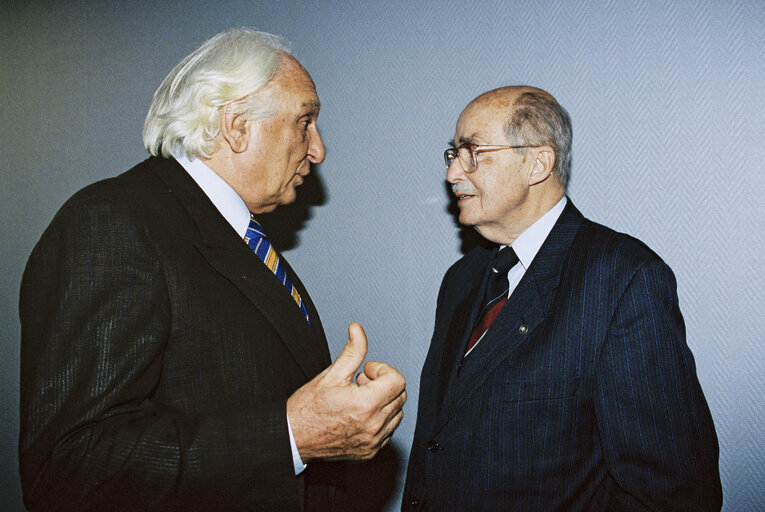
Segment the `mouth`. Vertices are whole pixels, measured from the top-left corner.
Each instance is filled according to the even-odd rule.
[[[293,179],[294,186],[298,186],[304,183],[304,179],[311,171],[310,166],[308,166],[304,169],[299,169],[295,175]]]
[[[470,194],[458,193],[460,194],[456,194],[457,202],[458,206],[462,204],[466,201],[476,196]]]
[[[476,194],[469,193],[472,191],[470,186],[466,183],[453,183],[451,186],[452,192],[456,198],[458,207],[460,206],[470,199],[474,198]]]

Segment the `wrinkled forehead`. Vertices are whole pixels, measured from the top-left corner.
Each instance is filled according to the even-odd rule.
[[[271,80],[264,88],[265,93],[279,98],[283,101],[309,106],[318,111],[320,107],[320,103],[313,80],[308,72],[299,62],[289,55],[283,54],[278,70]]]
[[[283,79],[291,81],[293,80],[310,83],[311,87],[315,88],[315,85],[311,76],[307,69],[302,64],[289,54],[283,53],[281,56],[277,74],[282,76]]]

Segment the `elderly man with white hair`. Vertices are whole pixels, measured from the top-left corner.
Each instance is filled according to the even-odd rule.
[[[369,362],[353,381],[368,348],[362,327],[352,323],[344,350],[332,364],[318,311],[296,273],[271,245],[257,217],[295,200],[295,189],[326,154],[316,125],[320,104],[312,79],[278,37],[247,29],[233,29],[212,38],[174,67],[156,92],[145,123],[144,142],[152,156],[120,176],[96,183],[75,194],[59,211],[30,256],[21,287],[21,411],[20,464],[25,503],[29,510],[229,510],[333,510],[345,465],[327,461],[370,459],[385,445],[400,422],[406,394],[403,376],[385,363]]]

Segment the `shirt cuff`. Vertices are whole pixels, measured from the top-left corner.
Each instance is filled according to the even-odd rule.
[[[307,465],[303,463],[298,450],[294,437],[288,415],[287,416],[287,420],[288,430],[292,454],[293,460],[294,471],[296,476],[303,472],[306,469]]]

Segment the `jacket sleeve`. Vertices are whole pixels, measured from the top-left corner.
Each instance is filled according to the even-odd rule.
[[[598,361],[594,395],[599,434],[612,485],[607,510],[652,511],[670,511],[674,510],[719,511],[722,505],[722,495],[718,469],[718,445],[712,418],[697,378],[693,357],[686,343],[684,323],[678,305],[675,278],[666,264],[656,259],[639,267],[618,301]]]
[[[72,201],[56,216],[31,255],[22,282],[20,299],[21,335],[21,408],[20,467],[25,503],[30,510],[238,510],[243,503],[273,504],[275,509],[291,509],[283,500],[298,502],[286,424],[286,406],[282,400],[260,404],[257,410],[223,408],[192,416],[164,406],[154,397],[162,377],[162,362],[171,334],[171,309],[167,283],[145,220],[131,208],[117,201]]]

